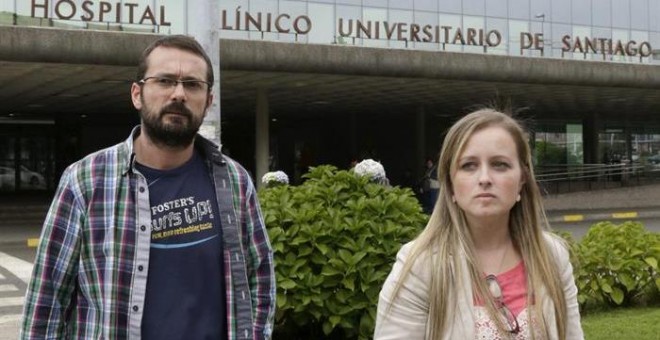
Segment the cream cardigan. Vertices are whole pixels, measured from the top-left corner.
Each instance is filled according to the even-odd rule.
[[[430,279],[430,274],[423,261],[416,261],[408,277],[402,286],[395,304],[391,304],[392,293],[400,276],[402,268],[412,247],[412,241],[402,247],[398,253],[396,261],[380,293],[378,307],[374,340],[402,339],[407,340],[434,340],[428,338],[427,329],[429,302],[428,294]],[[558,264],[567,304],[567,340],[583,339],[577,300],[577,289],[574,283],[572,266],[569,261],[569,254],[563,245],[551,234],[545,233],[545,238]],[[472,291],[471,287],[465,287],[457,293],[456,306],[447,325],[447,332],[442,339],[475,339]],[[551,339],[557,339],[553,303],[541,291],[542,306],[550,331]],[[462,282],[470,282],[466,276]],[[465,277],[468,271],[464,270]]]

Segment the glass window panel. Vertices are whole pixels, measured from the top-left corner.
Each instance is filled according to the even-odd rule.
[[[613,44],[616,44],[618,39],[619,40],[623,43],[627,42],[629,39],[629,31],[625,30],[613,29],[612,32],[612,38]],[[622,56],[619,54],[615,55],[612,55],[610,60],[623,62],[627,61],[630,61],[630,57]]]
[[[485,15],[485,0],[463,0],[463,14],[470,15],[481,15],[481,16]]]
[[[612,26],[618,28],[630,28],[630,5],[629,0],[617,0],[612,2]]]
[[[416,11],[420,10],[425,11],[431,11],[436,12],[438,9],[438,0],[414,0],[414,8]]]
[[[631,0],[630,5],[631,3],[630,11],[632,20],[631,21],[631,28],[639,30],[649,30],[649,4],[648,0]],[[660,12],[655,12],[655,16],[660,15]]]
[[[568,35],[572,37],[572,28],[570,25],[558,24],[553,24],[552,27],[552,56],[559,58],[568,58],[572,57],[572,52],[562,52],[563,45],[562,40],[565,35]]]
[[[339,4],[357,5],[362,5],[362,0],[336,0],[336,3]],[[251,1],[253,0],[249,0]]]
[[[612,24],[612,17],[611,0],[592,0],[592,9],[593,13],[592,17],[593,25],[596,26],[610,27]]]
[[[507,12],[507,0],[490,0],[486,2],[486,15],[489,17],[493,17],[506,18],[508,13]]]
[[[513,19],[526,20],[530,19],[530,11],[529,0],[509,0],[509,18]]]
[[[507,54],[508,32],[508,20],[504,19],[492,18],[486,18],[486,25],[487,31],[495,30],[499,32],[501,36],[501,41],[498,46],[492,47],[487,47],[487,54],[500,54],[505,55]]]
[[[484,28],[484,17],[464,16],[463,19],[463,34],[466,44],[464,47],[464,52],[479,53],[484,53],[484,49],[479,40],[479,36],[478,32]],[[476,34],[473,39],[469,39],[471,36],[469,29],[473,29]]]
[[[649,33],[646,31],[631,31],[630,35],[630,39],[631,41],[635,41],[636,43],[633,48],[639,50],[639,47],[641,43],[649,40]],[[630,57],[631,61],[640,62],[640,58],[638,54],[634,57]],[[648,58],[643,58],[642,57],[641,62],[649,62],[649,58],[647,57]]]
[[[554,0],[552,3],[552,12],[551,21],[561,23],[571,23],[571,0]]]
[[[398,27],[394,32],[392,37],[389,41],[389,47],[400,48],[408,48],[409,39],[410,37],[410,25],[403,25],[400,30]],[[408,10],[407,11],[401,10],[390,10],[389,22],[409,23],[413,22],[413,12]]]
[[[532,19],[537,18],[535,19],[541,20],[546,22],[550,22],[551,16],[551,0],[530,0],[530,12],[532,16]]]
[[[370,7],[378,7],[387,8],[389,0],[364,0],[362,4],[363,6]]]
[[[612,30],[609,28],[603,28],[597,27],[592,29],[592,37],[596,38],[611,39],[612,34]],[[604,54],[602,52],[602,48],[599,44],[598,51],[598,53],[593,55],[592,58],[594,60],[598,60],[605,61],[609,59],[609,54],[608,56],[607,52]],[[606,46],[606,51],[607,51],[607,47]]]
[[[360,29],[359,32],[357,26],[354,27],[356,37],[361,37],[360,41],[362,45],[372,47],[388,47],[387,36],[383,23],[388,21],[387,13],[387,9],[381,8],[364,8],[362,22],[362,26],[366,28],[366,32]],[[395,29],[392,39],[396,39],[397,33]],[[395,21],[400,22],[399,19],[393,19],[389,21],[391,22]],[[378,38],[376,35],[377,25],[378,27]],[[368,38],[367,32],[370,34],[371,38]],[[408,21],[401,21],[407,23]]]
[[[660,31],[660,15],[653,15],[653,13],[660,13],[660,0],[649,0],[649,29],[652,30],[656,31]]]
[[[461,14],[462,12],[462,0],[442,0],[444,1],[439,1],[439,9],[438,7],[439,12],[450,13],[454,13]]]
[[[170,26],[159,26],[159,32],[171,34],[185,34],[186,22],[187,18],[183,17],[186,12],[186,3],[181,1],[173,0],[161,0],[158,4],[159,8],[163,6],[165,10],[164,17],[165,21],[169,22]],[[154,10],[159,22],[160,20],[160,9]],[[123,11],[122,15],[127,16],[127,11]]]
[[[441,36],[440,40],[442,44],[442,49],[448,51],[462,51],[462,44],[453,44],[456,28],[462,27],[462,21],[461,16],[457,15],[447,14],[439,14],[439,21]],[[446,27],[444,29],[441,27]]]
[[[418,49],[431,50],[436,50],[440,49],[439,45],[436,41],[436,34],[435,28],[438,24],[438,17],[437,13],[422,11],[416,11],[414,14],[414,22],[419,25],[421,31],[419,35],[419,39],[423,41],[413,43],[414,48]],[[424,33],[425,27],[427,24],[431,27],[426,27],[426,31],[430,33]],[[428,42],[424,42],[424,39],[431,40]]]
[[[526,50],[521,51],[521,36],[520,38],[521,32],[529,32],[529,22],[525,21],[509,20],[509,44],[508,48],[509,52],[509,55],[530,55],[530,51]]]
[[[573,59],[584,60],[588,60],[592,59],[592,53],[587,53],[589,49],[585,45],[585,37],[590,38],[591,36],[591,28],[583,26],[573,26],[572,37],[572,43],[575,43],[577,39],[580,41],[580,45],[578,45],[582,47],[582,52],[580,52],[580,48],[575,48],[573,54]]]
[[[334,14],[335,10],[333,4],[319,4],[310,2],[308,5],[308,15],[313,25],[313,27],[308,34],[308,42],[311,43],[329,44],[336,42],[335,33],[335,22]]]
[[[390,0],[389,3],[389,8],[394,9],[413,9],[414,0]]]
[[[6,1],[0,2],[0,12],[4,12],[15,13],[15,7],[16,5],[15,0],[10,0],[12,1]]]
[[[282,29],[288,31],[287,33],[279,33],[279,40],[289,42],[307,42],[307,35],[299,35],[294,28],[294,21],[299,16],[307,14],[307,4],[304,2],[279,0],[279,14],[288,14],[290,18],[282,18],[280,21],[280,25]],[[304,29],[306,27],[301,25],[300,29]],[[302,25],[306,25],[304,23],[298,22]]]
[[[655,64],[660,64],[660,49],[657,48],[660,47],[660,33],[656,32],[650,32],[649,37],[649,42],[656,52],[652,54],[651,62]]]
[[[572,2],[572,23],[580,25],[591,25],[592,12],[591,7],[591,2],[582,0],[583,1],[577,0]]]
[[[348,6],[336,5],[336,18],[337,32],[336,30],[338,44],[347,44],[352,45],[356,44],[355,37],[356,33],[354,28],[357,20],[362,20],[362,11],[361,7],[355,6]],[[345,37],[341,35],[349,35]]]

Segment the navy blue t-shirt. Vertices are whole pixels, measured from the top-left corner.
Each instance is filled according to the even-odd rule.
[[[183,165],[175,169],[164,171],[152,169],[137,163],[136,168],[146,177],[149,187],[152,222],[151,244],[145,305],[142,325],[142,338],[146,340],[179,339],[226,339],[226,298],[223,265],[223,254],[221,224],[217,209],[217,201],[212,179],[205,162],[195,151],[193,157]]]

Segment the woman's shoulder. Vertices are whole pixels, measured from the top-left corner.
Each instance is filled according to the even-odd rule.
[[[430,261],[432,256],[432,252],[426,249],[416,249],[416,241],[414,240],[403,245],[399,250],[397,254],[395,267],[400,267],[397,269],[402,269],[403,266],[411,260],[410,269],[411,274],[423,280],[430,279]]]
[[[568,246],[565,240],[556,234],[548,231],[543,231],[543,237],[547,245],[553,256],[562,262],[569,260],[569,253]]]

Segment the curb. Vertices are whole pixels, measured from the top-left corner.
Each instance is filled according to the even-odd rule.
[[[660,218],[660,208],[656,211],[647,211],[641,212],[629,210],[604,213],[580,214],[570,214],[550,216],[548,218],[549,223],[565,223],[589,221],[618,220],[643,219]]]

